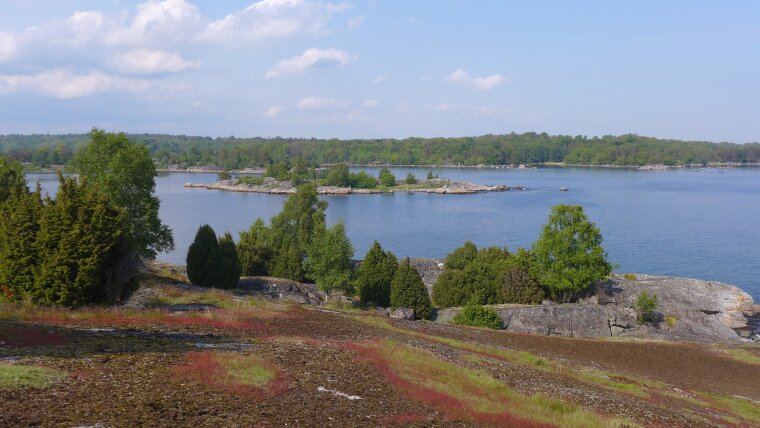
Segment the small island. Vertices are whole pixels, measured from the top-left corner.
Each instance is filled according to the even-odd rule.
[[[240,192],[279,194],[292,194],[296,192],[299,185],[305,182],[313,182],[318,184],[317,193],[323,195],[372,194],[403,192],[416,192],[442,194],[468,194],[488,192],[500,192],[514,190],[527,190],[523,186],[489,185],[478,184],[466,181],[455,181],[437,176],[429,172],[426,179],[418,179],[410,172],[404,180],[399,180],[386,168],[382,168],[377,178],[362,171],[357,173],[349,172],[346,164],[338,164],[325,168],[300,169],[295,166],[290,170],[273,166],[268,169],[264,177],[242,175],[232,179],[228,173],[220,172],[220,178],[216,183],[202,184],[186,183],[184,187]]]

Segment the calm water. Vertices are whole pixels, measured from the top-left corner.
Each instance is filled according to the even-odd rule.
[[[401,194],[377,195],[329,196],[328,220],[332,223],[342,218],[355,248],[355,258],[361,258],[375,239],[399,256],[442,257],[468,239],[480,246],[505,245],[511,250],[530,245],[537,238],[552,206],[560,203],[581,204],[602,231],[606,250],[620,272],[634,272],[703,278],[740,285],[760,302],[760,169],[692,170],[653,171],[547,168],[537,170],[433,169],[442,177],[485,184],[525,185],[531,190],[470,195]],[[157,181],[157,193],[161,200],[161,217],[174,231],[176,250],[159,256],[162,260],[181,263],[199,225],[208,223],[219,233],[244,231],[258,217],[268,219],[279,212],[285,196],[226,192],[183,188],[185,182],[215,182],[216,174],[177,174],[161,175]],[[45,190],[55,192],[55,176],[33,175],[30,180],[40,179]],[[412,171],[421,179],[429,169],[392,169],[398,178]],[[361,168],[376,175],[378,168]],[[570,191],[560,192],[559,187],[568,187]]]

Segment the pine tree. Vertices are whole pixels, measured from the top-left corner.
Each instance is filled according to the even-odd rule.
[[[236,246],[230,233],[228,231],[223,237],[219,239],[218,252],[218,264],[214,275],[213,286],[224,289],[234,289],[238,285],[241,273],[241,266]]]
[[[432,314],[432,309],[430,300],[427,291],[418,271],[410,262],[408,257],[398,267],[391,285],[391,294],[390,299],[392,308],[412,308],[418,318],[429,319]]]
[[[213,275],[218,263],[218,250],[219,244],[214,230],[207,224],[200,227],[197,232],[193,243],[190,245],[186,259],[186,266],[188,277],[191,283],[206,287],[211,287],[213,282]]]
[[[38,268],[32,293],[33,299],[38,303],[69,306],[74,307],[105,300],[103,287],[108,273],[125,255],[125,249],[123,229],[124,211],[112,203],[84,180],[80,183],[75,178],[65,178],[59,173],[59,189],[55,200],[47,199],[40,218],[36,244],[36,250],[42,259]]]
[[[389,251],[384,252],[380,244],[375,241],[362,262],[357,271],[356,286],[360,300],[365,303],[371,302],[379,306],[385,307],[390,306],[390,301],[391,283],[398,267],[398,262],[395,256]]]

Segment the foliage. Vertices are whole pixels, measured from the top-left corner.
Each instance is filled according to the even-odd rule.
[[[676,326],[679,319],[678,317],[671,315],[665,316],[665,320],[667,325],[670,329],[674,329]]]
[[[701,164],[715,162],[760,163],[760,143],[739,144],[659,139],[630,134],[617,136],[587,137],[528,132],[456,138],[436,138],[324,140],[313,139],[275,138],[196,137],[181,135],[130,134],[130,139],[147,147],[158,164],[163,166],[176,165],[182,166],[219,165],[225,170],[267,166],[274,163],[286,163],[290,159],[302,158],[307,164],[347,163],[352,164],[440,165],[496,165],[553,162],[588,165]],[[77,148],[87,143],[89,136],[80,134],[58,135],[38,135],[0,135],[0,151],[15,159],[44,167],[68,162]]]
[[[283,162],[277,162],[269,165],[266,171],[265,176],[274,178],[279,181],[285,181],[290,178],[287,163]]]
[[[502,303],[539,304],[546,297],[545,292],[535,277],[536,275],[535,258],[531,252],[522,248],[511,258],[509,267],[505,272],[503,277],[502,292]]]
[[[231,177],[231,175],[229,171],[223,171],[225,170],[218,172],[218,180],[220,181],[229,180]]]
[[[371,302],[377,306],[386,307],[390,306],[390,293],[392,281],[398,266],[398,259],[389,251],[384,251],[378,242],[375,240],[372,246],[365,256],[357,271],[357,275],[355,283],[358,294],[361,301],[366,303]]]
[[[510,255],[506,249],[495,247],[486,248],[479,250],[472,242],[468,241],[464,245],[448,255],[445,261],[445,271],[440,275],[433,288],[433,296],[436,304],[443,307],[456,306],[463,306],[473,298],[477,298],[479,304],[488,304],[501,303],[502,297],[503,277],[510,264]]]
[[[533,248],[542,284],[548,287],[550,292],[555,299],[566,302],[575,294],[588,288],[607,277],[612,270],[612,265],[607,261],[605,252],[601,245],[602,236],[598,228],[585,215],[581,206],[559,205],[553,207],[549,219]]]
[[[369,189],[377,187],[377,180],[372,176],[363,171],[358,172],[350,174],[350,186],[353,188],[365,189]]]
[[[409,258],[407,258],[398,266],[391,285],[390,303],[393,308],[409,308],[414,309],[415,314],[418,318],[429,319],[432,314],[432,306],[427,291],[419,273],[415,267],[411,265]]]
[[[242,269],[235,243],[230,233],[226,232],[224,236],[218,240],[218,249],[217,266],[215,270],[213,282],[216,287],[224,289],[233,289],[237,287],[240,279]]]
[[[193,241],[188,250],[186,261],[186,266],[188,278],[192,284],[194,284],[206,287],[211,287],[214,281],[213,275],[219,246],[216,234],[212,228],[207,223],[199,228]]]
[[[348,166],[344,163],[341,163],[330,166],[323,181],[324,184],[328,186],[347,187],[351,187],[351,182],[349,174]]]
[[[36,253],[40,259],[35,270],[35,280],[31,295],[36,303],[69,306],[78,306],[105,300],[104,285],[108,280],[109,274],[126,255],[128,247],[124,234],[124,210],[116,206],[85,179],[81,183],[73,178],[64,178],[59,172],[59,189],[55,200],[46,199],[39,221],[39,228],[34,242]],[[115,296],[121,293],[112,292]]]
[[[0,203],[0,283],[4,288],[5,300],[17,300],[30,293],[34,287],[38,264],[40,257],[36,243],[42,211],[44,207],[39,186],[34,193],[29,193],[24,184],[23,190],[13,191],[14,195]]]
[[[173,249],[174,245],[171,231],[167,226],[162,224],[159,218],[159,199],[154,197],[156,168],[148,150],[145,146],[131,141],[125,134],[108,133],[94,128],[90,133],[90,143],[82,150],[78,152],[74,160],[74,166],[76,170],[115,204],[125,210],[124,224],[126,229],[125,238],[130,249],[145,257],[154,258],[157,253]]]
[[[637,276],[634,274],[630,273],[626,273],[625,275],[624,273],[624,279],[631,281],[633,281],[637,280]]]
[[[251,226],[248,231],[241,232],[238,244],[238,251],[243,275],[252,276],[265,276],[268,272],[268,266],[274,255],[274,249],[271,242],[271,230],[264,224],[263,220],[259,218]]]
[[[394,175],[386,168],[382,168],[379,174],[379,179],[382,186],[387,187],[392,187],[396,185],[396,179]]]
[[[434,176],[432,171],[428,171],[426,179],[429,180],[435,179],[434,178]]]
[[[28,193],[28,189],[25,178],[22,165],[18,162],[11,159],[5,156],[0,156],[0,204],[1,204],[11,197],[22,195]]]
[[[411,185],[417,184],[418,182],[417,178],[415,176],[412,172],[409,172],[406,177],[405,179],[405,183]]]
[[[49,386],[53,383],[66,377],[65,373],[51,368],[21,365],[5,363],[0,363],[0,390],[5,389],[25,387],[42,388]]]
[[[494,309],[477,304],[477,299],[471,299],[461,312],[460,312],[454,317],[452,321],[454,324],[470,326],[484,327],[496,330],[501,329],[501,319]]]
[[[353,248],[345,232],[345,226],[341,221],[330,228],[321,227],[316,229],[314,237],[307,249],[307,256],[304,265],[309,278],[313,280],[321,290],[328,291],[335,289],[350,292],[351,286]]]
[[[655,316],[658,304],[658,300],[656,294],[652,293],[651,295],[643,291],[636,297],[635,305],[637,320],[640,324],[644,324],[655,321]]]

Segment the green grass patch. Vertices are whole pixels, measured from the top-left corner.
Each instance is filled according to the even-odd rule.
[[[738,361],[750,364],[760,365],[760,355],[746,349],[736,348],[727,348],[720,350],[724,353],[731,358]]]
[[[724,410],[741,419],[746,422],[756,426],[760,426],[760,402],[742,397],[733,396],[704,392],[698,393],[705,398],[712,404],[717,404],[721,410]]]
[[[355,350],[361,358],[370,360],[383,372],[387,381],[400,389],[410,398],[435,406],[452,418],[465,418],[482,425],[503,426],[533,426],[537,423],[557,424],[564,427],[598,427],[611,426],[604,419],[575,405],[539,394],[528,396],[516,392],[484,371],[465,368],[438,358],[427,352],[389,340],[384,341],[350,345],[349,349]]]
[[[60,371],[44,367],[30,366],[0,363],[0,389],[5,389],[21,387],[45,388],[57,381],[66,377],[65,373]]]

